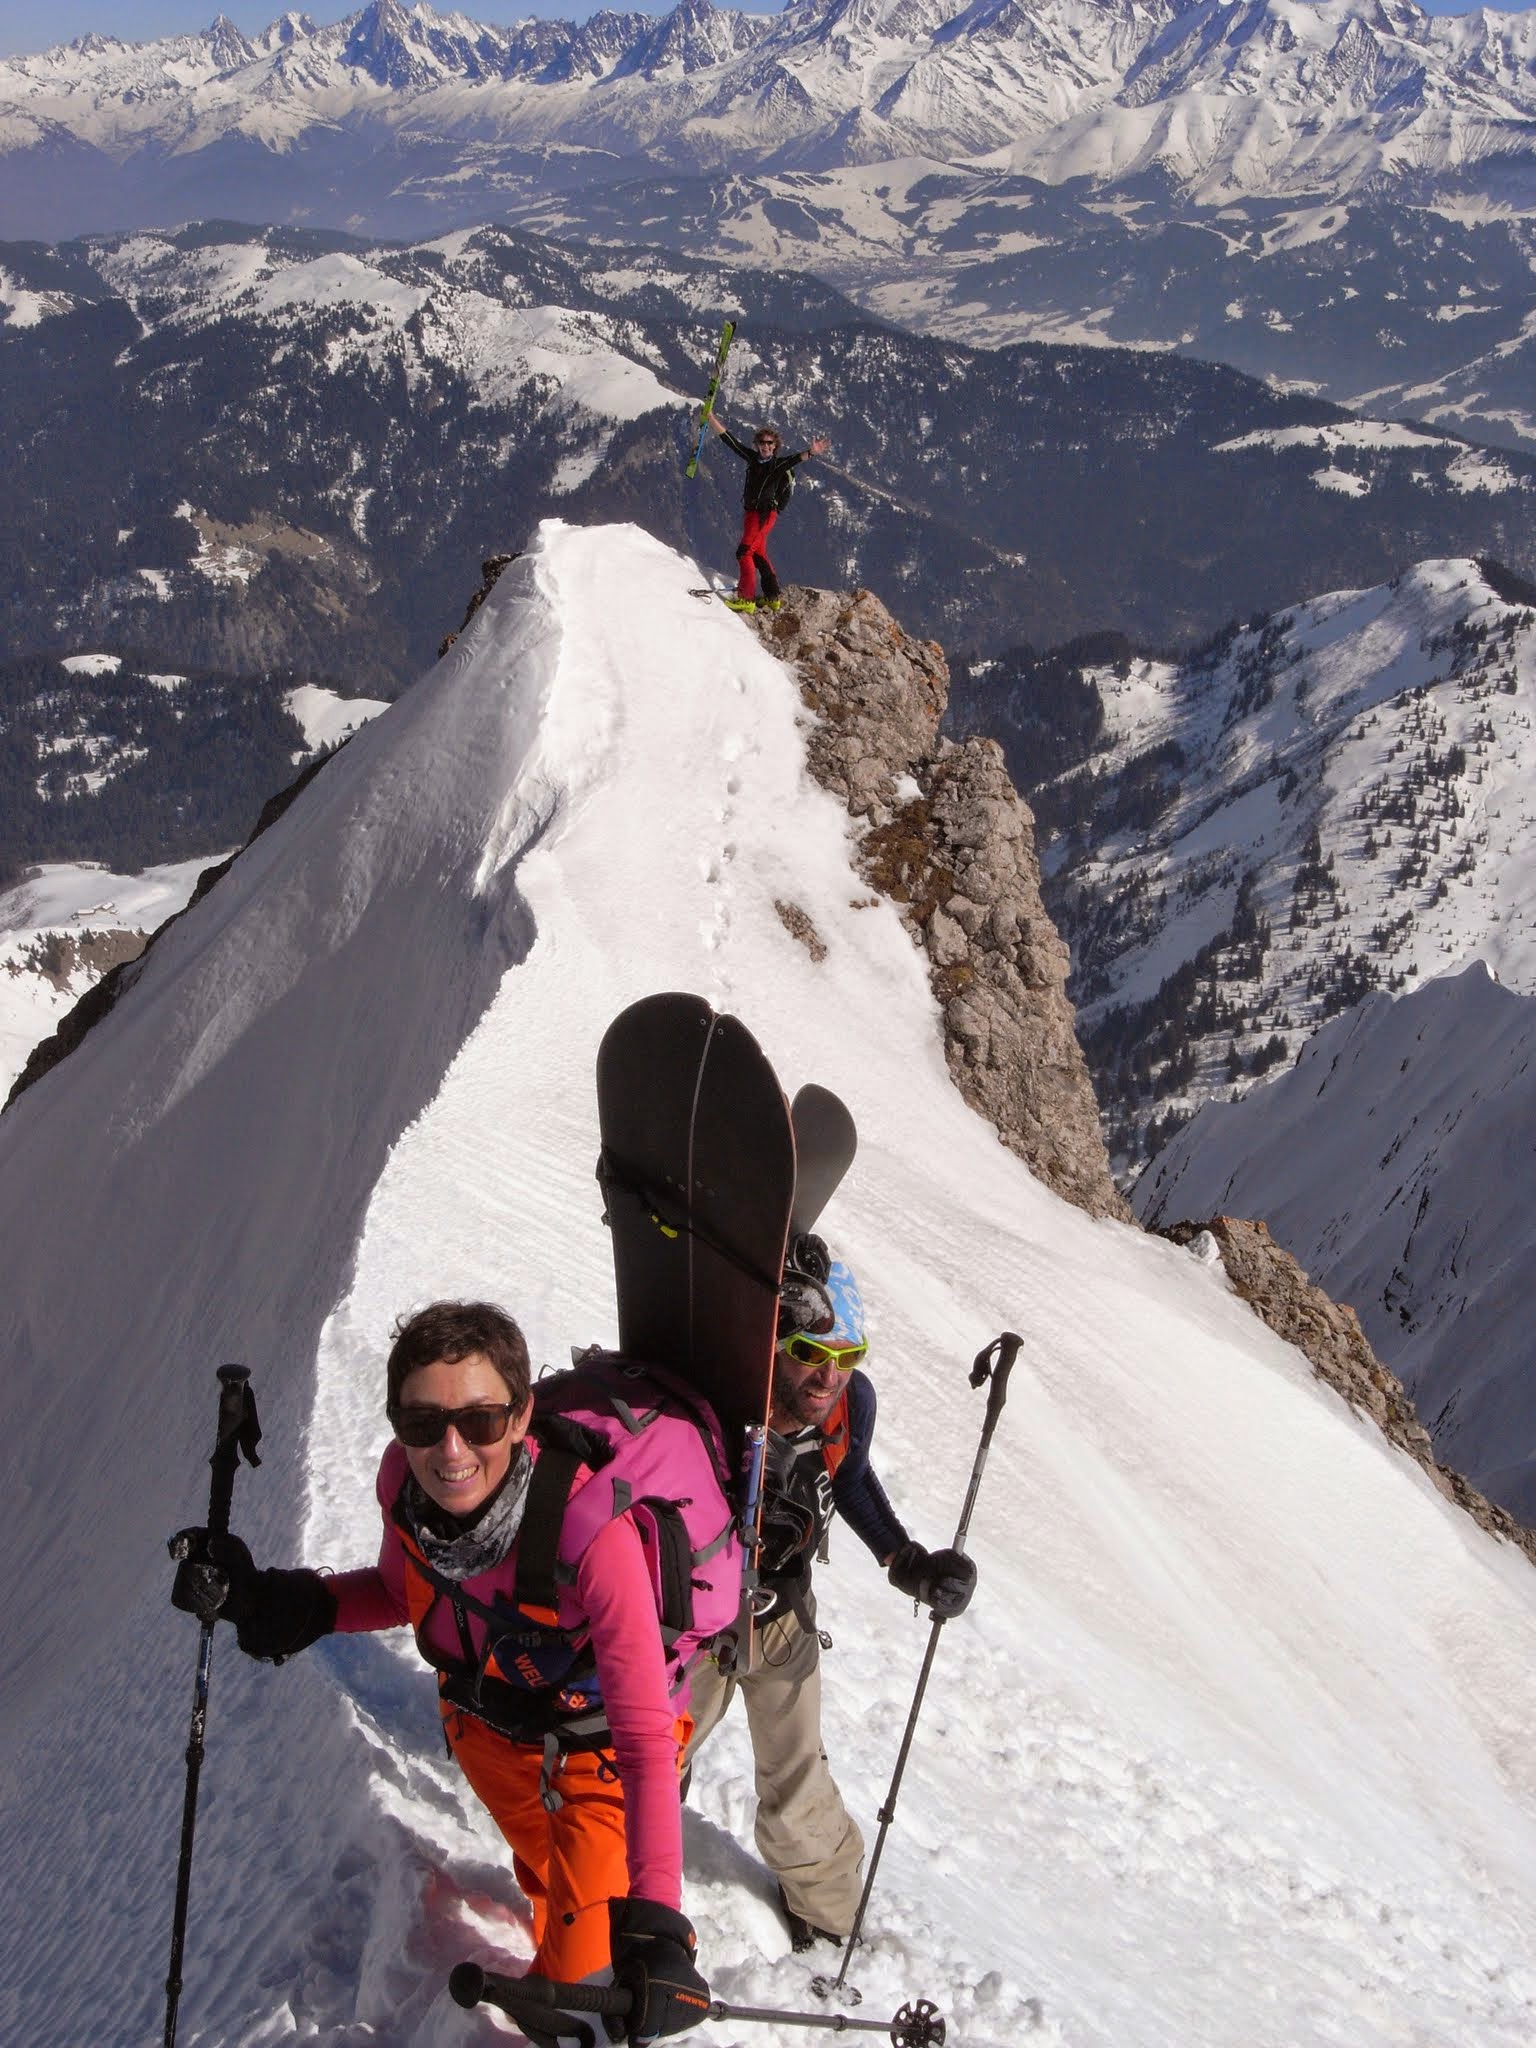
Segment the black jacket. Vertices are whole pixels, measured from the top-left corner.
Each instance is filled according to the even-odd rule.
[[[907,1543],[908,1533],[886,1495],[869,1459],[877,1409],[874,1384],[857,1368],[849,1374],[845,1423],[848,1443],[835,1472],[829,1471],[826,1456],[829,1435],[812,1425],[788,1437],[771,1432],[765,1481],[764,1542],[759,1572],[765,1595],[758,1618],[764,1622],[789,1609],[803,1608],[813,1562],[823,1550],[833,1510],[848,1522],[876,1559],[883,1560]],[[839,1427],[835,1411],[831,1428]]]
[[[771,458],[764,459],[751,447],[725,429],[720,438],[748,464],[742,502],[744,510],[765,513],[771,510],[782,510],[787,503],[793,487],[792,471],[808,455],[807,449],[787,454],[782,449]]]

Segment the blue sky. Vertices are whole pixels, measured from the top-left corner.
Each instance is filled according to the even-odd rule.
[[[0,55],[28,54],[94,30],[134,41],[201,30],[221,11],[219,0],[53,0],[43,9],[33,0],[0,0]],[[485,23],[516,21],[531,14],[580,20],[596,10],[592,0],[537,0],[522,6],[511,0],[462,0],[435,0],[440,12],[460,11]],[[365,0],[329,0],[272,0],[251,5],[241,0],[224,0],[222,11],[247,33],[259,29],[286,11],[308,11],[317,22],[331,22],[357,10]],[[1469,12],[1475,0],[1419,0],[1429,13]],[[607,4],[663,12],[673,0],[607,0]],[[751,11],[778,12],[776,0]],[[750,5],[752,0],[736,0],[737,5]],[[1508,0],[1501,11],[1514,11]]]

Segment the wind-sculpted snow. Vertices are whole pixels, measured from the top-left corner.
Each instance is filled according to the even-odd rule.
[[[614,1328],[598,1190],[591,1059],[611,1014],[643,990],[691,987],[750,1023],[790,1088],[814,1077],[847,1097],[863,1143],[826,1221],[870,1303],[882,1474],[916,1536],[940,1544],[958,1517],[985,1404],[966,1384],[971,1355],[1006,1326],[1025,1337],[970,1529],[981,1581],[971,1613],[946,1629],[852,1977],[869,2016],[930,1996],[968,2048],[1180,2042],[1182,2048],[1526,2048],[1536,2024],[1536,1575],[1455,1511],[1186,1254],[1057,1202],[957,1097],[923,968],[898,918],[851,871],[844,809],[809,779],[795,681],[738,620],[689,594],[701,570],[633,529],[548,527],[500,579],[449,657],[355,739],[160,947],[126,1001],[0,1124],[5,1479],[13,1513],[4,1613],[0,2030],[7,2040],[139,2044],[158,2032],[196,1628],[168,1610],[164,1534],[201,1513],[219,1359],[250,1364],[266,1430],[260,1469],[238,1478],[234,1520],[263,1561],[354,1564],[374,1552],[382,1358],[394,1315],[436,1294],[489,1293],[517,1311],[541,1362]],[[188,2043],[464,2048],[508,2037],[447,2000],[446,1969],[465,1954],[518,1966],[530,1943],[503,1845],[444,1760],[429,1678],[406,1648],[380,1639],[325,1645],[277,1671],[217,1647],[181,2013]],[[699,1760],[686,1827],[687,1904],[715,1993],[740,2004],[812,2006],[811,1958],[795,1958],[750,1843],[751,1773],[743,1726],[730,1724]],[[847,1795],[872,1834],[929,1630],[848,1539],[821,1570],[829,1747]],[[775,902],[799,903],[827,947],[818,961],[784,928]]]

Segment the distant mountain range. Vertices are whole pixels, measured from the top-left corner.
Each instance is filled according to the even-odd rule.
[[[1075,340],[1180,349],[1399,417],[1432,418],[1499,445],[1536,445],[1536,11],[1430,18],[1408,0],[1146,0],[810,0],[772,16],[732,13],[692,0],[665,16],[603,12],[580,24],[533,20],[502,28],[378,0],[333,26],[290,13],[250,38],[221,18],[202,34],[133,46],[103,35],[0,65],[0,235],[41,239],[219,215],[417,238],[496,218],[583,241],[637,242],[816,272],[883,317],[970,341]]]
[[[1527,180],[1536,102],[1536,25],[1527,12],[1431,18],[1408,0],[1327,0],[1301,9],[1278,0],[912,0],[807,0],[776,15],[738,13],[687,0],[665,16],[604,11],[579,24],[531,19],[503,28],[390,0],[376,1],[332,26],[292,12],[250,38],[221,16],[203,33],[134,46],[102,34],[0,66],[12,152],[69,139],[125,160],[142,150],[193,157],[230,138],[286,152],[322,131],[393,131],[406,146],[437,139],[538,152],[574,149],[690,170],[821,169],[915,157],[979,161],[1056,184],[1078,179],[1118,182],[1154,170],[1204,202],[1279,192],[1338,195],[1384,181],[1428,190],[1440,179],[1467,191],[1496,175]]]
[[[1033,346],[981,351],[876,326],[815,281],[657,253],[575,249],[506,230],[466,231],[411,247],[379,247],[342,235],[208,225],[63,245],[0,245],[0,435],[26,453],[0,506],[0,543],[10,567],[0,599],[0,642],[15,652],[133,651],[169,670],[281,671],[387,697],[432,660],[485,555],[519,546],[540,516],[633,520],[716,571],[731,571],[740,474],[735,457],[711,444],[696,483],[682,476],[704,370],[726,309],[741,319],[723,402],[730,421],[776,416],[792,438],[832,435],[829,459],[809,465],[774,548],[784,575],[818,585],[870,584],[914,632],[984,656],[1107,627],[1164,650],[1316,591],[1383,582],[1426,554],[1490,555],[1536,578],[1536,456],[1482,452],[1453,437],[1366,422],[1213,366],[1142,352]]]
[[[1480,963],[1394,999],[1379,994],[1329,1025],[1306,1044],[1294,1069],[1232,1105],[1210,1104],[1167,1149],[1135,1189],[1137,1213],[1153,1225],[1223,1214],[1260,1218],[1329,1294],[1354,1306],[1378,1355],[1402,1378],[1435,1442],[1437,1455],[1528,1525],[1536,1524],[1536,1460],[1533,1456],[1530,1315],[1536,1207],[1536,998],[1498,985]],[[1516,861],[1509,894],[1529,901],[1529,846]]]

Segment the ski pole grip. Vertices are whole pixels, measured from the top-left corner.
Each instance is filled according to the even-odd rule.
[[[976,1356],[970,1376],[969,1385],[978,1388],[991,1379],[983,1431],[983,1443],[989,1442],[1006,1400],[1008,1378],[1023,1341],[1018,1334],[1006,1331]]]
[[[582,2011],[620,2015],[630,2012],[633,2004],[632,1994],[622,1987],[565,1983],[534,1977],[508,1979],[497,1975],[493,1987],[489,1985],[486,1971],[479,1965],[465,1961],[451,1971],[448,1988],[453,2001],[467,2010],[487,1999],[516,2019],[520,2013],[545,2014],[555,2010]]]
[[[217,1437],[210,1463],[212,1470],[207,1526],[211,1534],[228,1534],[234,1478],[242,1451],[253,1466],[259,1462],[254,1448],[261,1435],[251,1388],[249,1369],[239,1364],[222,1364],[218,1369],[220,1388]]]

